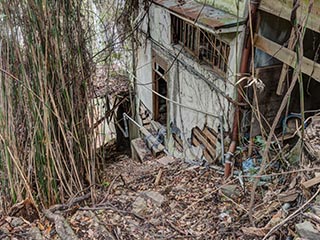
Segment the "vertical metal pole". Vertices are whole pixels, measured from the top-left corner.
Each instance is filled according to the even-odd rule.
[[[221,141],[221,159],[223,165],[225,163],[224,154],[224,128],[223,130],[224,120],[223,115],[221,115],[220,120],[221,123],[220,124]]]
[[[125,135],[126,139],[129,135],[129,132],[127,118],[127,114],[125,113],[123,113],[123,118],[125,129],[124,137]]]

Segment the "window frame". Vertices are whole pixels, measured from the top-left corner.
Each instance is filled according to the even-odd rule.
[[[213,71],[224,77],[228,74],[228,68],[230,52],[230,44],[222,39],[217,35],[201,28],[193,25],[189,22],[173,14],[170,14],[171,18],[171,40],[172,44],[178,44],[184,47],[184,50],[189,53],[200,61],[211,67]],[[208,50],[212,49],[212,56],[208,58],[203,57],[202,53],[203,49],[208,51]],[[205,40],[209,35],[214,40],[214,44],[208,40]],[[191,32],[192,30],[192,34],[188,34]],[[219,46],[216,45],[219,44]]]

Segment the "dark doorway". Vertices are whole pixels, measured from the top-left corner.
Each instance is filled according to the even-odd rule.
[[[154,120],[157,121],[163,125],[167,125],[167,101],[162,96],[167,97],[168,90],[167,87],[167,82],[164,75],[165,75],[165,71],[159,64],[155,63],[154,62],[153,75],[154,79],[153,80],[153,85],[154,91],[161,95],[161,96],[160,96],[155,93],[153,93],[153,98],[154,102],[153,107],[154,105],[153,113],[154,111]]]

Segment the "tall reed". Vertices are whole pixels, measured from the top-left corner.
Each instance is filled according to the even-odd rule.
[[[88,43],[89,32],[84,26],[86,22],[82,0],[11,0],[0,2],[0,103],[0,160],[1,194],[7,198],[11,203],[29,197],[45,206],[62,201],[79,192],[86,186],[94,184],[94,173],[95,169],[94,148],[91,142],[93,134],[89,126],[90,116],[88,96],[88,88],[90,87],[94,66],[91,61]]]

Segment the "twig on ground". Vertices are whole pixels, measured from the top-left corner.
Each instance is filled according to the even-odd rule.
[[[221,189],[222,185],[221,186],[215,189],[211,192],[205,195],[196,201],[194,202],[183,211],[188,213],[186,213],[179,219],[182,220],[184,219],[191,213],[187,211],[189,210],[200,202],[204,200],[209,197],[210,197],[215,193]],[[223,185],[225,185],[233,182],[239,179],[236,178],[232,180],[230,180]]]
[[[294,217],[308,205],[320,192],[320,187],[319,187],[316,193],[306,202],[294,212],[285,219],[278,224],[276,225],[272,228],[269,231],[264,237],[262,240],[264,240],[268,237],[275,231],[280,227],[286,223],[288,221]]]
[[[229,201],[230,201],[239,208],[243,210],[248,214],[250,212],[248,210],[234,201],[234,200],[223,193],[221,192],[222,195]]]
[[[109,203],[104,203],[106,204],[95,206],[97,207],[80,207],[78,210],[86,211],[87,210],[95,211],[100,210],[111,210],[115,212],[117,212],[123,215],[124,214],[132,215],[143,221],[146,221],[146,219],[139,215],[135,213],[128,211],[122,210],[117,208],[113,205]]]
[[[66,204],[58,204],[54,205],[49,208],[50,212],[53,212],[65,210],[80,202],[85,200],[89,198],[90,198],[91,194],[90,192],[84,195],[79,197],[73,198]]]
[[[106,194],[102,201],[101,200],[99,204],[103,204],[108,199],[108,195],[109,196],[114,184],[115,184],[116,179],[122,175],[120,174],[116,176],[112,181],[109,186]]]
[[[294,173],[305,172],[314,172],[316,170],[320,170],[320,167],[313,167],[315,168],[310,168],[300,169],[289,171],[279,173],[275,173],[259,175],[241,175],[241,177],[248,178],[258,178],[274,176],[278,176],[290,174]]]
[[[303,213],[303,215],[316,222],[319,224],[320,224],[320,217],[318,216],[313,213],[309,212],[305,213]]]
[[[158,183],[160,183],[163,171],[163,170],[164,169],[160,168],[158,173],[156,177],[155,183],[153,184],[156,186],[160,184]]]
[[[179,233],[183,235],[186,235],[189,234],[184,231],[180,229],[171,222],[172,221],[167,220],[166,221],[169,225],[169,226]]]

